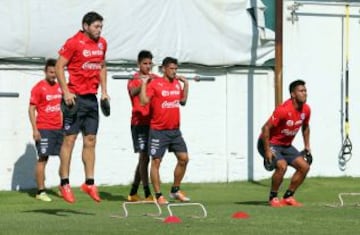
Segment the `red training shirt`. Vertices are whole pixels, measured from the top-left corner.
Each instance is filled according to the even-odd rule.
[[[131,126],[132,125],[150,125],[150,121],[149,104],[145,105],[141,104],[139,95],[131,96],[130,91],[136,87],[140,87],[142,82],[139,76],[139,74],[137,71],[133,76],[133,78],[128,81],[127,87],[132,106]],[[154,79],[160,78],[159,76],[155,74],[151,74],[151,78]]]
[[[291,99],[288,99],[282,104],[277,107],[274,111],[272,115],[268,120],[274,127],[270,130],[270,138],[269,142],[274,145],[289,146],[291,145],[294,138],[297,133],[302,126],[303,125],[308,125],[310,117],[311,111],[309,105],[303,103],[302,109],[300,110],[295,109]]]
[[[33,87],[31,91],[30,104],[36,106],[37,115],[36,118],[36,125],[38,129],[53,130],[62,129],[62,118],[60,106],[61,101],[62,97],[62,92],[60,87],[58,83],[51,85],[45,80],[41,80]]]
[[[147,87],[147,97],[151,98],[150,107],[151,119],[150,124],[150,128],[156,130],[170,130],[179,129],[180,125],[180,112],[179,108],[180,102],[183,96],[183,91],[180,83],[176,78],[171,82],[164,78],[160,78],[151,81]]]
[[[105,56],[107,48],[107,44],[106,40],[101,36],[98,41],[95,41],[86,36],[82,31],[80,31],[72,37],[68,39],[58,53],[69,61],[67,67],[69,74],[69,80],[68,87],[70,92],[81,95],[88,94],[96,94],[100,81],[100,72],[102,68],[105,63]]]

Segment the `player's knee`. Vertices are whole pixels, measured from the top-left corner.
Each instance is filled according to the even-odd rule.
[[[301,171],[306,175],[310,169],[310,168],[309,164],[305,163],[307,164],[303,164],[301,167]]]
[[[84,141],[83,143],[84,147],[95,147],[96,141],[96,136],[92,135],[89,135],[84,137]]]
[[[63,140],[64,145],[67,147],[72,148],[74,145],[76,140],[76,136],[70,135],[69,136],[65,136]]]
[[[297,163],[295,167],[297,171],[301,172],[304,175],[306,175],[310,169],[310,167],[308,163],[302,158],[298,158],[296,163]]]
[[[178,163],[183,166],[186,166],[188,164],[189,160],[188,156],[186,155],[182,156],[178,158]]]
[[[161,159],[159,158],[153,158],[151,162],[151,168],[159,169],[160,167]]]
[[[276,166],[276,173],[284,175],[286,173],[287,169],[287,164],[279,161],[278,162]]]

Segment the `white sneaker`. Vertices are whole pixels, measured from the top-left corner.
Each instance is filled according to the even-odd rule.
[[[169,192],[171,193],[169,194],[170,198],[178,200],[182,202],[189,202],[190,200],[190,198],[185,196],[185,193],[179,190],[180,191],[178,191],[174,193]]]
[[[46,202],[50,202],[53,200],[45,193],[47,192],[43,192],[41,193],[36,195],[36,199]]]

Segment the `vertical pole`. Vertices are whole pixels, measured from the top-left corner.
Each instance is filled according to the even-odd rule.
[[[283,99],[282,95],[283,79],[283,45],[282,41],[283,31],[283,0],[276,0],[275,21],[275,106],[276,106],[282,103],[282,99]]]

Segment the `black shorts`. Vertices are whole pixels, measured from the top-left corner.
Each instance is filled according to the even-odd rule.
[[[186,144],[179,129],[173,130],[154,130],[150,129],[149,136],[149,155],[153,158],[162,158],[168,148],[169,153],[170,152],[186,152],[187,154],[187,149]]]
[[[58,155],[60,154],[60,150],[63,140],[64,134],[63,130],[39,130],[41,136],[41,140],[40,141],[36,141],[36,147],[38,154],[39,157],[49,156],[52,155]]]
[[[131,128],[132,138],[134,151],[135,153],[142,152],[147,152],[148,148],[149,129],[149,127],[148,125],[144,125],[134,126],[132,124]]]
[[[286,160],[286,161],[290,166],[294,160],[298,157],[302,157],[302,155],[294,146],[290,145],[291,146],[286,146],[274,145],[270,144],[270,147],[272,151],[275,156],[275,159],[276,161],[282,159]],[[265,152],[263,142],[261,138],[258,139],[257,147],[258,151],[264,159],[265,155]]]
[[[90,94],[86,95],[77,95],[76,100],[78,107],[76,114],[72,116],[66,116],[66,114],[63,115],[63,120],[64,130],[66,135],[77,134],[81,131],[85,135],[96,135],[98,130],[99,122],[99,115],[98,102],[97,98],[95,94]]]

